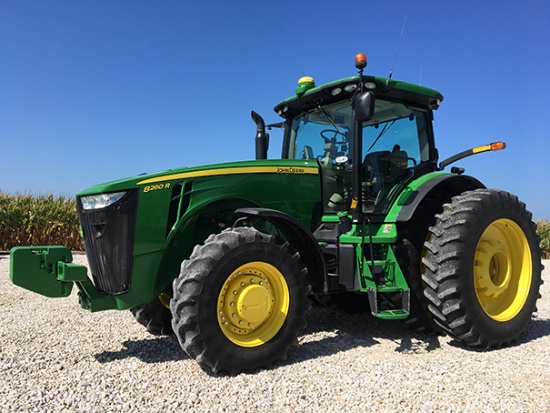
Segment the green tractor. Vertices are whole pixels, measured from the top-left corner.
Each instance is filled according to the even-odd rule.
[[[282,122],[266,126],[261,116],[252,111],[256,129],[256,160],[177,169],[106,183],[81,191],[76,199],[90,269],[73,263],[70,250],[62,246],[18,247],[11,250],[10,278],[17,285],[49,297],[67,297],[76,283],[81,306],[89,310],[128,309],[153,334],[175,334],[185,352],[205,369],[235,374],[269,366],[283,358],[305,325],[305,316],[312,298],[348,307],[363,306],[376,318],[402,320],[415,329],[447,334],[469,346],[496,348],[516,342],[536,310],[542,270],[539,242],[531,215],[515,195],[488,188],[458,167],[442,172],[450,163],[473,154],[505,148],[502,141],[467,150],[439,163],[432,126],[433,114],[444,98],[435,90],[398,81],[365,75],[366,56],[356,55],[358,74],[319,86],[309,76],[300,79],[295,95],[274,106]],[[282,159],[267,160],[269,137],[265,129],[283,129]]]

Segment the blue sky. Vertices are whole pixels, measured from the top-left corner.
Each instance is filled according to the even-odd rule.
[[[366,73],[386,77],[392,65],[405,14],[407,21],[394,69],[394,78],[435,88],[446,97],[435,117],[435,131],[441,159],[468,148],[502,139],[509,145],[505,151],[478,155],[456,163],[490,187],[505,189],[519,196],[538,219],[550,219],[550,161],[547,118],[550,112],[550,2],[546,1],[347,1],[295,1],[291,2],[233,1],[165,1],[112,0],[96,1],[0,0],[0,190],[10,193],[49,193],[71,195],[91,185],[132,175],[178,167],[254,158],[254,126],[249,114],[253,108],[270,123],[278,120],[272,106],[292,94],[299,76],[312,75],[318,84],[357,73],[353,64],[355,53],[366,52],[369,62]],[[280,138],[273,134],[269,157],[280,157]]]

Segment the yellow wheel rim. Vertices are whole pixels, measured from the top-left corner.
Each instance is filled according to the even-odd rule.
[[[170,302],[172,297],[167,293],[163,292],[158,297],[159,300],[163,306],[169,310],[170,310]]]
[[[481,236],[476,249],[474,265],[474,280],[476,295],[486,314],[496,321],[505,322],[514,318],[522,309],[528,297],[532,278],[532,264],[531,253],[527,239],[522,229],[514,222],[508,219],[498,219],[488,226]]]
[[[284,277],[279,270],[270,264],[263,262],[251,262],[237,268],[225,281],[218,297],[217,312],[218,322],[223,333],[230,341],[242,347],[257,347],[267,342],[273,338],[284,324],[289,310],[290,296],[288,287]]]

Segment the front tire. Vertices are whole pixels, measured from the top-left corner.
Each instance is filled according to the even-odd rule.
[[[298,332],[305,327],[305,313],[310,304],[307,298],[306,270],[300,262],[298,253],[274,235],[261,232],[253,228],[234,228],[209,237],[202,246],[197,246],[189,259],[183,262],[180,275],[173,283],[174,294],[170,305],[173,317],[173,329],[184,351],[204,368],[214,372],[225,371],[234,374],[253,371],[261,367],[269,367],[274,362],[285,358],[288,347],[297,341]]]
[[[479,189],[453,198],[451,203],[446,205],[433,226],[424,245],[425,254],[423,261],[425,268],[422,278],[426,285],[425,294],[435,321],[445,332],[470,346],[501,347],[516,341],[529,322],[536,307],[541,281],[541,257],[538,239],[530,214],[516,197],[504,191]]]
[[[165,306],[164,302],[167,302],[166,294],[162,294],[150,302],[144,305],[133,308],[130,310],[135,319],[146,328],[149,333],[157,336],[174,334],[173,333],[171,321],[172,318],[170,310]]]

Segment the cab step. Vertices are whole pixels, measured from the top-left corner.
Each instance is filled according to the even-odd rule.
[[[370,288],[367,290],[371,312],[371,314],[376,317],[387,320],[396,320],[409,318],[410,312],[410,290],[403,290],[402,288],[393,288],[388,288],[381,290],[377,290]],[[390,309],[386,309],[382,310],[378,308],[378,292],[394,292],[401,293],[402,308]]]
[[[379,311],[374,315],[378,318],[384,319],[387,320],[399,320],[408,318],[410,314],[409,312],[402,309],[396,309],[392,310],[383,310]]]

